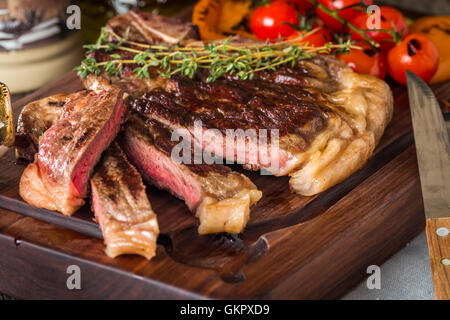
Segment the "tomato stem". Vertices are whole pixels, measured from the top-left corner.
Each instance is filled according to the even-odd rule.
[[[343,18],[338,14],[339,10],[332,10],[323,5],[316,0],[307,0],[311,3],[318,8],[331,16],[343,24],[347,26],[356,33],[358,34],[364,39],[371,45],[376,48],[379,48],[380,45],[366,34],[363,30],[357,27]]]

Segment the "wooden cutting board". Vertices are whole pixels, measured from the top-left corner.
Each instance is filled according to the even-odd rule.
[[[242,170],[263,192],[263,198],[252,210],[252,216],[245,233],[239,236],[223,235],[198,236],[196,232],[197,222],[183,202],[162,191],[149,187],[149,197],[159,220],[161,232],[156,257],[149,262],[139,256],[123,256],[112,260],[103,253],[104,248],[97,225],[93,221],[88,205],[81,209],[74,219],[36,209],[24,209],[28,214],[53,223],[44,222],[13,212],[24,211],[20,202],[11,204],[8,198],[19,199],[18,182],[25,165],[15,162],[14,151],[10,149],[0,160],[0,206],[11,210],[0,209],[0,291],[19,298],[210,298],[260,298],[291,299],[338,298],[366,277],[367,266],[381,264],[425,228],[425,221],[406,90],[402,87],[394,87],[395,107],[394,117],[374,155],[362,169],[340,184],[314,197],[303,197],[290,192],[287,178],[278,178]],[[82,87],[75,74],[71,73],[54,83],[17,102],[14,106],[16,115],[27,102],[53,94],[74,92]],[[68,276],[67,267],[75,264],[81,268],[81,290],[68,290],[66,284]],[[438,97],[445,100],[450,99],[450,82],[434,86],[434,90]]]

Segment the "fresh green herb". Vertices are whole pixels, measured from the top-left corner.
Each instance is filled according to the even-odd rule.
[[[235,75],[241,80],[253,79],[255,72],[266,70],[274,70],[278,67],[284,65],[294,66],[300,60],[310,58],[318,53],[348,52],[353,47],[350,41],[340,44],[334,44],[330,43],[322,47],[314,47],[295,44],[296,39],[272,43],[268,42],[249,46],[237,46],[230,43],[231,37],[219,43],[212,42],[200,47],[187,47],[163,45],[151,45],[134,42],[120,36],[113,32],[103,29],[99,38],[95,44],[86,46],[88,54],[98,51],[109,52],[113,50],[118,51],[108,55],[108,61],[97,61],[91,56],[83,60],[80,66],[74,68],[82,79],[91,74],[99,75],[103,71],[111,76],[120,75],[124,65],[130,64],[135,66],[133,71],[137,77],[150,79],[149,69],[155,68],[160,75],[169,78],[177,74],[192,79],[200,69],[209,69],[208,82],[213,82],[226,74]],[[122,58],[124,51],[134,54],[133,58]]]

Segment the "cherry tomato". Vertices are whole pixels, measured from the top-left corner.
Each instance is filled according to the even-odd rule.
[[[303,31],[295,33],[288,38],[290,40],[299,39],[294,42],[300,44],[304,44],[308,43],[308,46],[312,46],[319,47],[323,46],[328,43],[332,40],[332,36],[330,32],[326,29],[322,27],[318,26],[313,26],[313,32],[309,31]]]
[[[295,32],[294,28],[287,24],[288,23],[296,25],[299,23],[298,17],[293,6],[284,1],[275,1],[266,6],[260,7],[255,10],[251,18],[251,22],[250,22],[252,31],[260,40],[275,40],[279,38],[286,38]]]
[[[413,33],[406,37],[401,43],[397,45],[388,52],[387,57],[388,70],[389,74],[393,79],[402,84],[406,84],[406,70],[410,70],[427,82],[432,78],[438,68],[439,58],[438,52],[434,44],[426,35],[419,33]]]
[[[323,11],[316,7],[316,12],[318,16],[324,23],[328,27],[334,32],[340,32],[343,28],[343,24]],[[337,10],[353,5],[360,3],[360,0],[316,0],[320,3],[329,9],[333,10]],[[348,8],[339,12],[339,16],[348,21],[352,19],[359,11],[352,7],[353,8]],[[364,0],[365,5],[373,5],[373,0]]]
[[[381,79],[384,79],[386,75],[386,58],[385,54],[374,49],[371,45],[364,41],[355,43],[355,45],[362,47],[362,50],[357,49],[353,49],[347,54],[340,54],[336,57],[344,62],[357,73],[369,74],[377,77]]]
[[[381,29],[394,30],[392,26],[395,26],[395,31],[399,32],[403,30],[403,39],[407,33],[407,24],[403,14],[399,11],[391,7],[385,6],[380,6],[380,26],[375,29]],[[395,46],[392,35],[386,32],[378,31],[367,31],[366,34],[376,42],[380,43],[380,49],[383,51],[387,51],[391,48]],[[369,15],[360,11],[351,22],[352,24],[361,29],[368,29],[367,20],[368,22]],[[363,39],[358,33],[352,33],[352,40],[361,40]]]

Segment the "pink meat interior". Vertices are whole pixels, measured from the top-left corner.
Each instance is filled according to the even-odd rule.
[[[90,144],[82,158],[77,165],[72,176],[72,183],[76,193],[83,198],[87,196],[87,184],[94,167],[99,160],[103,152],[112,142],[119,131],[122,118],[126,108],[121,97],[117,102],[111,117],[99,132]]]
[[[146,179],[153,183],[157,182],[158,186],[171,192],[171,193],[185,201],[190,210],[195,210],[202,199],[202,192],[199,184],[192,175],[188,174],[187,170],[182,170],[182,166],[174,162],[170,157],[153,146],[146,143],[142,140],[127,133],[125,136],[122,146],[131,162],[136,166]]]
[[[91,190],[92,202],[92,206],[94,211],[95,217],[100,225],[103,225],[103,219],[104,215],[102,206],[99,199],[98,192],[98,191],[93,183],[91,183]]]

